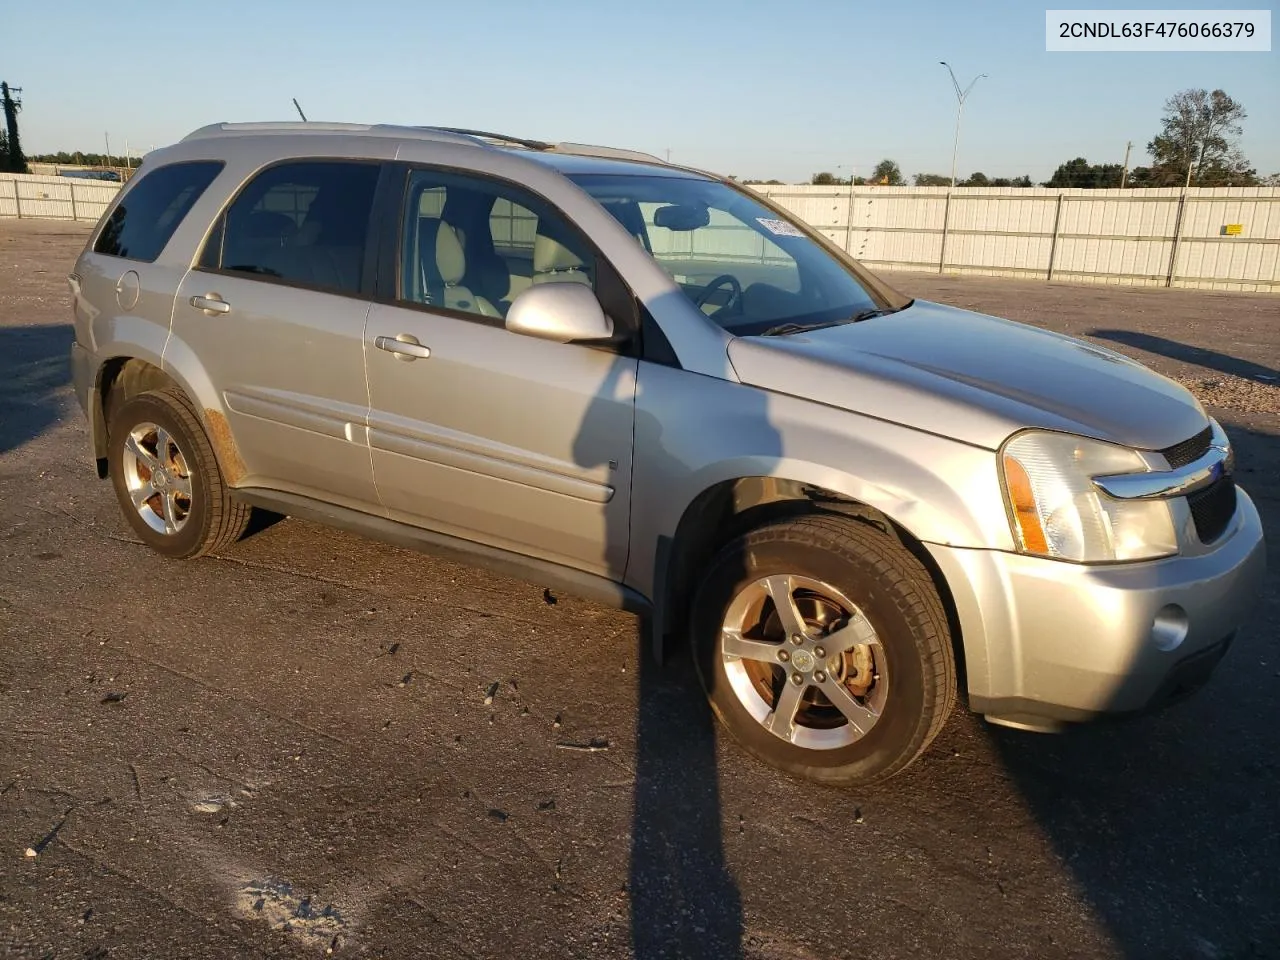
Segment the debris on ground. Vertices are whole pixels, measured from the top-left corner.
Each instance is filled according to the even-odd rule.
[[[222,795],[207,795],[192,802],[191,809],[195,812],[205,814],[217,814],[226,809],[234,808],[237,804],[229,797]]]
[[[127,696],[127,691],[119,692],[112,691],[106,694],[100,701],[103,704],[112,704],[122,702]]]
[[[598,737],[592,739],[586,743],[562,742],[557,742],[556,747],[560,749],[583,752],[598,752],[610,749],[610,741],[606,738]]]
[[[497,808],[492,808],[488,810],[488,816],[500,822],[506,822],[510,815],[507,812]]]
[[[549,605],[554,605],[558,602],[555,596],[549,588],[544,588],[543,597],[544,602]]]
[[[498,681],[493,681],[487,688],[484,700],[484,705],[488,706],[492,705],[493,702],[500,685]]]
[[[289,882],[273,878],[268,878],[246,884],[237,894],[237,907],[243,915],[264,921],[273,928],[289,933],[313,944],[334,948],[346,924],[341,914],[331,903],[318,910],[313,904],[312,898],[295,891]]]
[[[23,851],[26,858],[34,858],[40,855],[44,850],[57,836],[65,824],[73,808],[69,807],[50,831],[32,846]]]
[[[1250,413],[1280,413],[1280,386],[1275,381],[1267,382],[1260,377],[1256,380],[1228,374],[1217,374],[1207,377],[1202,375],[1177,377],[1177,380],[1205,404]]]

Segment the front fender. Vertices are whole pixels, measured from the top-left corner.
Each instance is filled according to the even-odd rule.
[[[1014,545],[1000,489],[996,452],[899,425],[748,386],[642,362],[638,387],[631,548],[626,583],[659,603],[663,582],[656,572],[660,543],[673,543],[682,517],[703,491],[725,481],[746,477],[774,477],[823,488],[876,508],[920,541],[972,548],[1010,550]]]

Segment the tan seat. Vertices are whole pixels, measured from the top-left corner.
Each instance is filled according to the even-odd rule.
[[[501,318],[501,313],[490,301],[473,293],[470,289],[461,285],[466,269],[465,251],[456,231],[451,225],[441,222],[436,232],[435,251],[435,260],[439,278],[443,286],[433,301],[446,308],[474,313],[489,317]]]
[[[540,232],[535,236],[532,285],[555,282],[572,282],[591,286],[593,281],[590,275],[585,269],[583,260],[558,241]]]

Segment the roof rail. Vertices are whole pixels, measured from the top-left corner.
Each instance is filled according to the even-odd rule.
[[[539,151],[551,149],[554,145],[543,141],[516,137],[498,133],[463,128],[443,127],[427,127],[422,129],[435,130],[503,144],[512,144]]]
[[[485,131],[451,127],[413,126],[316,121],[268,121],[264,122],[225,122],[206,125],[186,135],[182,141],[206,139],[228,136],[261,134],[311,134],[354,133],[368,136],[428,140],[483,147],[512,146],[543,152],[670,165],[659,157],[641,151],[572,142],[553,143]]]
[[[654,155],[634,150],[568,142],[561,142],[550,147],[552,152],[564,154],[611,159],[639,161],[666,165],[665,161]]]
[[[316,121],[268,121],[264,122],[228,122],[209,124],[190,133],[183,138],[182,142],[228,136],[278,133],[311,134],[340,133],[356,133],[368,136],[429,139],[438,141],[481,146],[486,145],[475,137],[440,128]]]

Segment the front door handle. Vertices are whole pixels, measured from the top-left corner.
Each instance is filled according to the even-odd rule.
[[[430,357],[430,348],[421,344],[417,338],[407,333],[401,333],[395,337],[379,336],[375,338],[375,346],[379,349],[392,353],[398,360],[409,361],[417,359],[425,359]]]
[[[190,301],[191,306],[201,310],[208,315],[228,314],[231,309],[231,305],[214,292],[203,296],[191,296]]]

